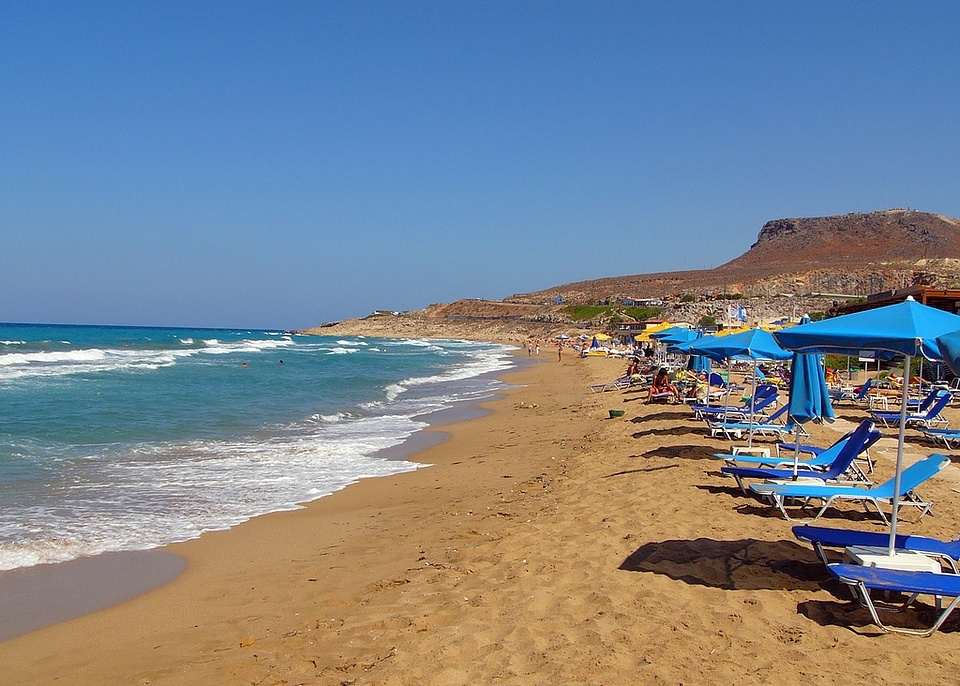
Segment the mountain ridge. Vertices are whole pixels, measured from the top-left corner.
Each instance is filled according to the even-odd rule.
[[[436,304],[415,312],[378,312],[364,318],[328,324],[305,332],[332,335],[354,334],[411,337],[453,337],[490,340],[543,338],[582,327],[602,327],[610,324],[609,320],[574,321],[566,306],[608,303],[616,309],[626,299],[661,299],[664,319],[694,324],[708,316],[724,322],[730,299],[735,299],[766,320],[828,310],[837,298],[855,297],[920,285],[942,288],[960,288],[960,220],[942,215],[906,209],[891,210],[820,217],[775,219],[765,223],[748,251],[716,268],[607,277],[564,284],[529,293],[516,294],[501,301],[467,300]]]

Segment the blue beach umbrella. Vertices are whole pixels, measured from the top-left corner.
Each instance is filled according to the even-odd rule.
[[[753,407],[757,382],[757,363],[762,360],[788,360],[792,354],[780,347],[770,332],[757,328],[726,336],[707,336],[680,346],[692,354],[700,354],[717,361],[728,360],[750,360],[754,363],[753,386],[751,401],[750,426],[748,445],[752,446],[753,430]]]
[[[687,369],[695,373],[709,373],[711,370],[711,360],[707,357],[698,355],[694,355],[690,357],[687,365]]]
[[[788,415],[796,427],[794,466],[794,478],[797,478],[799,455],[799,438],[800,425],[818,420],[834,421],[834,413],[825,378],[822,355],[795,353],[792,358],[790,374]],[[810,323],[810,318],[804,315],[800,325]]]
[[[749,360],[757,361],[762,360],[786,360],[791,358],[791,353],[785,350],[779,345],[770,332],[757,328],[726,336],[707,336],[688,347],[699,354],[705,355],[714,360],[730,359]]]
[[[936,340],[939,351],[943,360],[954,374],[960,376],[960,330],[940,336]]]
[[[684,327],[672,327],[661,331],[652,333],[651,332],[650,337],[668,346],[676,344],[688,342],[697,338],[699,334],[695,331]]]
[[[706,356],[691,354],[688,361],[686,368],[695,373],[709,373],[711,369],[710,359]],[[703,331],[698,330],[689,332],[693,334],[693,338],[685,343],[670,345],[667,348],[668,352],[680,352],[684,354],[690,354],[682,349],[687,343],[691,343],[704,337]]]
[[[905,359],[893,501],[888,554],[894,556],[901,481],[909,380],[912,358],[918,356],[931,360],[942,359],[936,338],[960,331],[960,316],[921,304],[908,297],[904,302],[776,331],[774,336],[784,348],[802,353],[847,354],[887,360],[902,354]]]

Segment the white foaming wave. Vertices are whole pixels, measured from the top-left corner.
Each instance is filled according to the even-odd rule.
[[[377,452],[397,445],[425,425],[401,414],[336,422],[307,434],[277,436],[264,440],[208,441],[138,446],[120,459],[104,465],[103,471],[57,495],[50,503],[39,503],[16,513],[0,512],[0,570],[70,559],[110,551],[145,549],[194,538],[206,531],[229,528],[260,514],[299,508],[300,504],[333,493],[361,479],[410,471],[422,466],[408,461],[371,457]],[[69,520],[62,516],[63,509],[72,511]]]
[[[326,415],[318,413],[311,416],[310,420],[314,422],[318,422],[332,423],[344,421],[353,418],[357,416],[346,412],[338,412],[335,414],[330,414]]]
[[[0,340],[0,345],[10,346],[14,346],[25,345],[27,341],[17,340]]]
[[[342,355],[355,353],[360,352],[359,348],[334,347],[326,350],[327,355]]]
[[[361,340],[337,340],[336,343],[341,346],[352,346],[356,345],[363,346],[369,346],[369,343]]]
[[[385,389],[386,396],[388,402],[396,399],[399,395],[408,390],[402,383],[397,383],[388,385]]]
[[[217,355],[235,353],[253,353],[296,345],[295,341],[289,337],[277,340],[245,339],[233,342],[222,342],[217,339],[207,339],[202,342],[207,346],[202,349],[202,353]]]
[[[414,377],[402,380],[397,384],[405,390],[413,386],[462,380],[471,378],[485,374],[510,369],[515,366],[508,352],[509,348],[501,346],[492,349],[488,348],[472,351],[471,355],[472,359],[460,365],[451,368],[441,374],[424,377]]]
[[[184,345],[193,345],[194,343],[194,339],[192,338],[180,338],[179,342]]]
[[[124,371],[151,370],[175,364],[177,358],[194,355],[196,351],[188,350],[173,351],[163,350],[108,349],[91,348],[70,351],[11,353],[0,355],[0,380],[10,380],[34,377],[46,377],[88,373],[99,373],[109,371]]]
[[[437,339],[393,339],[385,341],[385,345],[393,347],[408,347],[423,348],[431,352],[445,352],[445,349],[439,345]]]

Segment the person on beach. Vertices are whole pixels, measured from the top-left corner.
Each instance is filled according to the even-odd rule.
[[[562,361],[563,342],[561,341],[558,345],[558,362]]]
[[[654,379],[649,392],[646,404],[650,403],[655,395],[666,393],[673,393],[677,401],[681,400],[680,394],[677,388],[671,384],[666,368],[660,368]]]
[[[540,354],[540,347],[539,343],[537,343],[535,349],[536,355],[539,356]]]

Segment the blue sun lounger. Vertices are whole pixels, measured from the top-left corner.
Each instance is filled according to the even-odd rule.
[[[716,436],[722,433],[730,440],[741,438],[743,434],[750,432],[752,428],[754,435],[775,436],[782,436],[792,434],[795,430],[795,425],[776,423],[789,409],[789,405],[784,405],[768,417],[764,417],[753,423],[752,427],[749,422],[738,422],[718,421],[707,418],[711,436]],[[810,435],[805,432],[801,428],[802,435]]]
[[[882,532],[870,532],[805,525],[793,526],[793,534],[799,541],[810,543],[821,560],[828,567],[831,563],[826,554],[826,548],[846,548],[852,546],[886,548],[889,543],[889,534]],[[950,541],[946,541],[922,536],[898,534],[895,539],[895,550],[918,552],[937,558],[955,574],[960,573],[956,562],[960,559],[960,538]]]
[[[824,467],[815,469],[805,468],[798,464],[797,477],[820,479],[824,482],[837,480],[850,470],[857,455],[880,438],[880,432],[876,430],[872,421],[864,420],[842,443],[832,462]],[[794,478],[794,468],[777,469],[760,467],[725,466],[720,469],[722,473],[734,477],[743,492],[749,494],[750,492],[744,483],[743,479],[778,479],[789,480]],[[861,480],[862,473],[857,470],[853,470],[852,480]]]
[[[811,500],[818,500],[824,502],[812,521],[817,520],[835,501],[842,500],[858,501],[863,503],[865,508],[868,503],[873,504],[884,523],[890,523],[880,506],[880,501],[891,502],[894,495],[894,478],[882,484],[874,487],[864,487],[839,485],[795,484],[751,484],[750,489],[759,496],[769,498],[787,520],[793,520],[785,508],[786,500],[801,500],[804,506]],[[900,504],[918,506],[921,510],[917,521],[930,511],[932,503],[923,500],[913,491],[921,484],[936,474],[950,462],[947,456],[940,454],[934,454],[904,469],[901,477]]]
[[[691,406],[697,419],[710,419],[722,421],[739,420],[745,420],[749,418],[751,410],[755,415],[765,410],[768,405],[777,403],[778,391],[776,387],[768,384],[764,384],[758,387],[753,398],[753,407],[749,401],[739,406],[730,406],[706,404],[695,404]]]
[[[939,428],[917,427],[920,432],[929,439],[936,443],[942,442],[947,449],[952,449],[955,442],[960,442],[960,429]]]
[[[906,425],[918,424],[928,428],[934,425],[947,426],[949,422],[940,415],[952,399],[952,395],[945,391],[939,391],[940,395],[929,407],[925,412],[908,413],[905,418]],[[887,426],[899,426],[900,420],[900,411],[882,411],[874,410],[869,412],[873,418]]]
[[[866,402],[866,398],[872,386],[873,378],[868,378],[865,383],[861,386],[859,391],[855,394],[849,391],[829,391],[830,398],[835,403],[849,401],[859,405]]]
[[[960,602],[960,575],[898,570],[850,564],[829,564],[828,569],[841,582],[850,586],[862,605],[868,609],[875,624],[885,632],[892,632],[927,637],[933,634],[945,621]],[[938,610],[942,596],[955,598],[946,608],[942,610],[934,623],[929,629],[921,630],[893,626],[885,624],[880,620],[878,610],[890,610],[901,612],[907,609],[920,595],[935,596]],[[896,609],[882,604],[879,608],[870,595],[870,590],[908,594],[907,600]]]
[[[781,444],[777,445],[778,455],[769,457],[756,456],[747,454],[737,455],[715,453],[714,458],[725,460],[731,466],[765,467],[782,468],[792,467],[794,460],[792,455],[780,453],[781,448],[789,453],[798,449],[795,444]],[[849,432],[827,448],[821,448],[814,446],[799,445],[799,453],[813,454],[812,458],[800,460],[799,464],[805,469],[823,469],[829,466],[835,459],[853,432]],[[872,473],[872,462],[869,456],[869,449],[882,435],[878,432],[874,432],[869,441],[855,460],[863,459],[867,466],[867,473]],[[855,462],[853,466],[860,472],[860,481],[867,481],[866,475]]]

